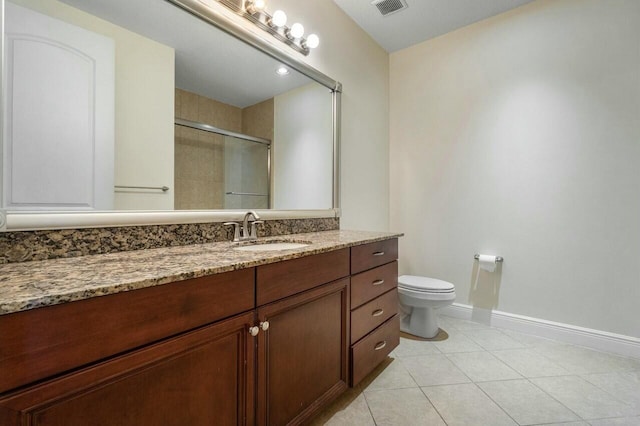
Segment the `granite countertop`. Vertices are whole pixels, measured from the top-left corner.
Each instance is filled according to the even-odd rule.
[[[375,232],[338,230],[260,238],[259,241],[290,241],[311,243],[306,247],[297,249],[254,252],[233,250],[239,243],[223,242],[131,251],[124,252],[0,265],[0,315],[137,289],[282,261],[401,236],[403,234]]]

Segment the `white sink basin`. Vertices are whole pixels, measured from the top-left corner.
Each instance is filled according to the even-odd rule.
[[[308,246],[309,244],[304,243],[286,242],[274,242],[272,243],[261,243],[250,245],[242,246],[234,248],[234,250],[242,251],[257,252],[263,251],[286,250],[303,248]]]

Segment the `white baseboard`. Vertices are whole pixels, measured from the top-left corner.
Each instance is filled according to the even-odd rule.
[[[551,339],[630,357],[640,358],[640,338],[633,337],[561,323],[499,311],[485,309],[457,303],[440,309],[440,313],[461,319],[473,321],[493,326],[522,332]]]

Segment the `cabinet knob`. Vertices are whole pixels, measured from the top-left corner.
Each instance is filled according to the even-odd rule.
[[[376,309],[376,310],[372,312],[372,316],[376,317],[381,315],[385,312],[384,311],[383,309]]]
[[[381,341],[383,342],[379,342],[375,345],[374,350],[377,351],[382,349],[386,346],[387,342],[385,341]]]
[[[373,256],[384,256],[385,254],[385,252],[383,251],[377,251],[373,253]]]
[[[263,331],[267,331],[269,329],[269,325],[270,325],[268,321],[265,321],[260,323],[260,327]]]
[[[249,334],[250,332],[251,336],[255,336],[254,337],[258,335],[260,328],[258,326],[254,326],[249,328]]]
[[[384,284],[385,280],[381,279],[378,279],[372,282],[373,287],[374,286],[378,286]]]

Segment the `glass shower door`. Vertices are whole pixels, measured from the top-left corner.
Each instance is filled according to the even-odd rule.
[[[224,136],[224,209],[268,209],[270,202],[270,178],[269,174],[270,164],[270,150],[268,145],[230,136]]]

